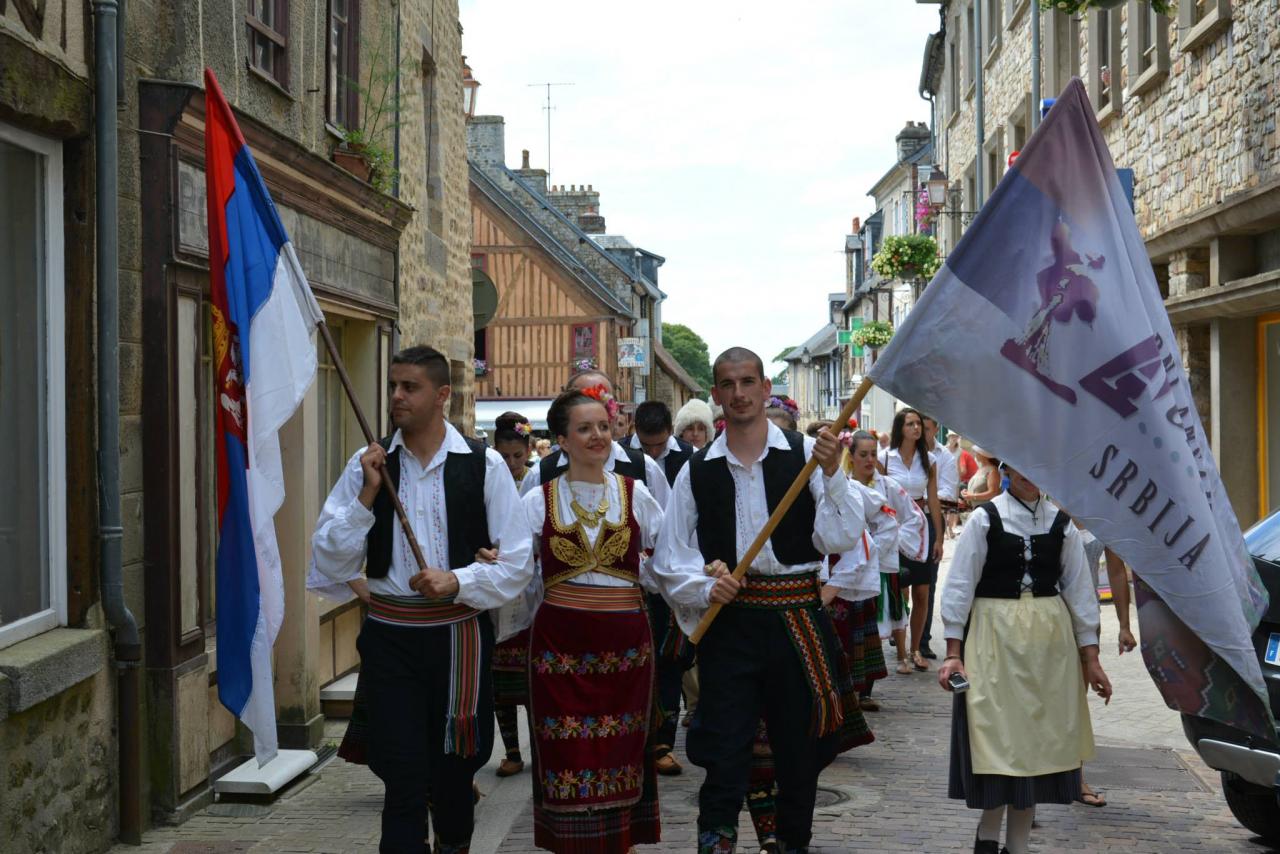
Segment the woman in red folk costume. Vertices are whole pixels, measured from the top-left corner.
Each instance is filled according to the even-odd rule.
[[[533,729],[535,846],[561,854],[624,854],[636,845],[660,841],[656,775],[648,748],[654,696],[654,647],[640,582],[652,587],[642,566],[642,550],[652,547],[661,525],[663,511],[641,482],[604,470],[612,452],[613,400],[602,387],[563,393],[549,409],[548,424],[569,461],[564,473],[523,496],[528,523],[538,539],[543,599],[533,619],[529,645],[530,717]]]

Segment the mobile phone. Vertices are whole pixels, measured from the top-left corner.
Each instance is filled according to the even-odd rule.
[[[948,679],[949,684],[953,692],[958,693],[962,693],[968,690],[970,683],[962,673],[956,672],[950,675]]]

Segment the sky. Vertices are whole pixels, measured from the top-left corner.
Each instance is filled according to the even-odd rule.
[[[568,0],[460,0],[464,53],[479,83],[477,114],[504,116],[507,165],[518,169],[523,149],[529,149],[533,168],[547,167],[546,89],[532,83],[572,83],[551,88],[551,184],[593,184],[609,231],[667,259],[659,274],[664,321],[686,324],[707,340],[712,357],[729,346],[749,346],[767,360],[784,348],[802,343],[825,323],[825,294],[844,290],[844,240],[854,216],[865,218],[875,211],[867,190],[896,162],[894,137],[908,120],[929,121],[929,105],[917,92],[925,38],[938,28],[938,6],[901,0],[795,0],[791,4],[713,0],[649,0],[633,3]]]

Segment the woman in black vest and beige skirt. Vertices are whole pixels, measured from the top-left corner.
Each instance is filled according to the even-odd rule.
[[[1010,489],[977,509],[962,529],[941,594],[941,610],[948,650],[938,676],[941,686],[954,693],[949,795],[982,812],[973,850],[984,854],[1025,854],[1037,803],[1069,804],[1081,795],[1081,764],[1094,755],[1094,742],[1086,700],[1089,687],[1108,701],[1112,688],[1098,660],[1099,606],[1078,529],[1026,477],[1009,467]],[[998,839],[1006,810],[1009,816],[1005,848],[1001,850]],[[954,676],[969,684],[953,683]]]

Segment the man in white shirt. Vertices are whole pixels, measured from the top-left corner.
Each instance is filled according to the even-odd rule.
[[[842,744],[843,724],[856,721],[866,730],[855,700],[847,706],[835,656],[838,643],[820,599],[818,572],[825,555],[849,551],[860,542],[864,526],[861,491],[839,469],[841,446],[827,429],[814,440],[775,427],[764,415],[771,384],[756,353],[735,347],[716,358],[712,396],[725,409],[726,432],[692,457],[677,477],[655,553],[654,576],[685,632],[691,632],[710,603],[728,604],[697,646],[702,691],[687,741],[689,759],[707,771],[699,796],[699,853],[734,852],[739,814],[748,786],[752,747],[759,720],[764,717],[776,765],[778,837],[784,851],[804,850],[810,839],[818,775]],[[820,464],[740,584],[727,569],[744,554],[810,455]]]
[[[326,501],[313,537],[313,562],[318,575],[339,584],[359,579],[362,565],[368,578],[369,612],[358,641],[362,661],[361,688],[367,704],[369,766],[385,784],[380,852],[423,851],[430,791],[436,851],[453,853],[468,850],[473,822],[472,777],[493,752],[491,661],[494,638],[487,611],[520,595],[532,579],[531,542],[512,477],[500,455],[461,435],[443,419],[450,395],[448,361],[430,347],[412,347],[395,354],[390,367],[391,417],[397,432],[353,456]],[[383,482],[387,480],[399,496],[427,568],[420,569]],[[476,562],[480,549],[497,551],[496,562]]]
[[[661,465],[647,455],[637,450],[629,449],[616,440],[613,443],[612,459],[606,463],[606,472],[617,472],[644,483],[661,507],[665,507],[671,490]],[[526,494],[547,480],[564,472],[568,465],[568,459],[557,448],[545,457],[525,477],[529,484],[521,487]],[[586,389],[601,385],[612,398],[614,386],[612,379],[595,369],[572,374],[563,391]]]

